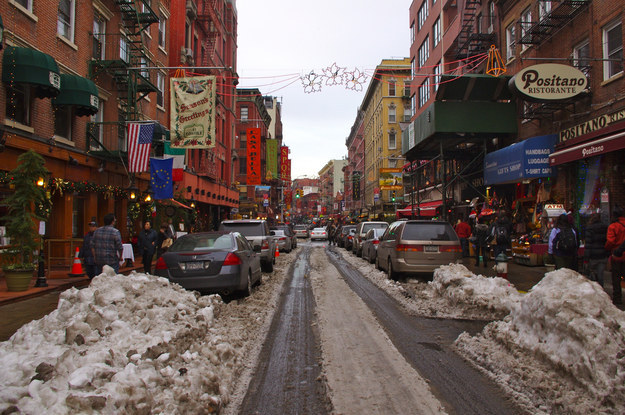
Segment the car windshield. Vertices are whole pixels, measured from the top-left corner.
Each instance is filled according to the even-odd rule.
[[[284,230],[274,230],[275,236],[286,236]]]
[[[209,234],[201,233],[199,234],[191,234],[185,235],[177,239],[173,245],[169,248],[168,252],[178,252],[199,251],[208,250],[229,249],[233,249],[233,238],[228,234]]]
[[[325,230],[325,228],[315,228],[314,227],[313,232],[324,232]]]
[[[256,236],[263,235],[263,225],[261,222],[239,223],[232,223],[222,222],[222,230],[233,232],[238,232],[245,236]]]
[[[406,240],[419,240],[442,241],[452,241],[457,240],[457,236],[451,226],[446,223],[437,223],[433,222],[431,223],[407,223],[403,232],[401,239]]]
[[[305,230],[308,228],[304,225],[297,225],[293,228],[296,230]]]
[[[354,227],[350,226],[348,227],[343,227],[341,233],[345,235],[346,234],[350,232],[350,230],[355,230],[355,225]]]

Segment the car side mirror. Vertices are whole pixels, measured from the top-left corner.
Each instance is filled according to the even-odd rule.
[[[270,231],[270,235],[273,236],[275,236],[275,231]]]
[[[253,247],[253,251],[258,253],[262,251],[262,247],[259,245],[254,245]]]

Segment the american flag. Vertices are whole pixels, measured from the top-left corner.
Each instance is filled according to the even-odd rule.
[[[152,140],[154,125],[153,123],[141,123],[133,122],[127,124],[128,142],[128,150],[129,172],[143,172],[148,170],[150,152]]]

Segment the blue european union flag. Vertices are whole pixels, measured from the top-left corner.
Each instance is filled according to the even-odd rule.
[[[172,176],[173,160],[172,158],[164,159],[150,158],[151,185],[154,192],[154,199],[166,199],[173,198],[173,185]]]

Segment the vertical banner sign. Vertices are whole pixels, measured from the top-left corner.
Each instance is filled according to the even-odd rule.
[[[287,179],[286,179],[289,183],[291,180],[291,159],[287,159]]]
[[[267,139],[266,142],[266,155],[267,173],[267,177],[269,180],[273,179],[278,178],[278,162],[277,145],[278,143],[276,139]]]
[[[260,144],[261,146],[260,128],[248,128],[246,132],[247,136],[247,185],[261,185],[261,159]]]
[[[280,179],[283,180],[287,180],[288,174],[287,175],[288,167],[288,146],[281,146],[280,149]]]
[[[215,144],[215,111],[216,89],[215,76],[199,76],[193,77],[170,78],[170,86],[171,111],[170,118],[171,148],[213,148]]]

